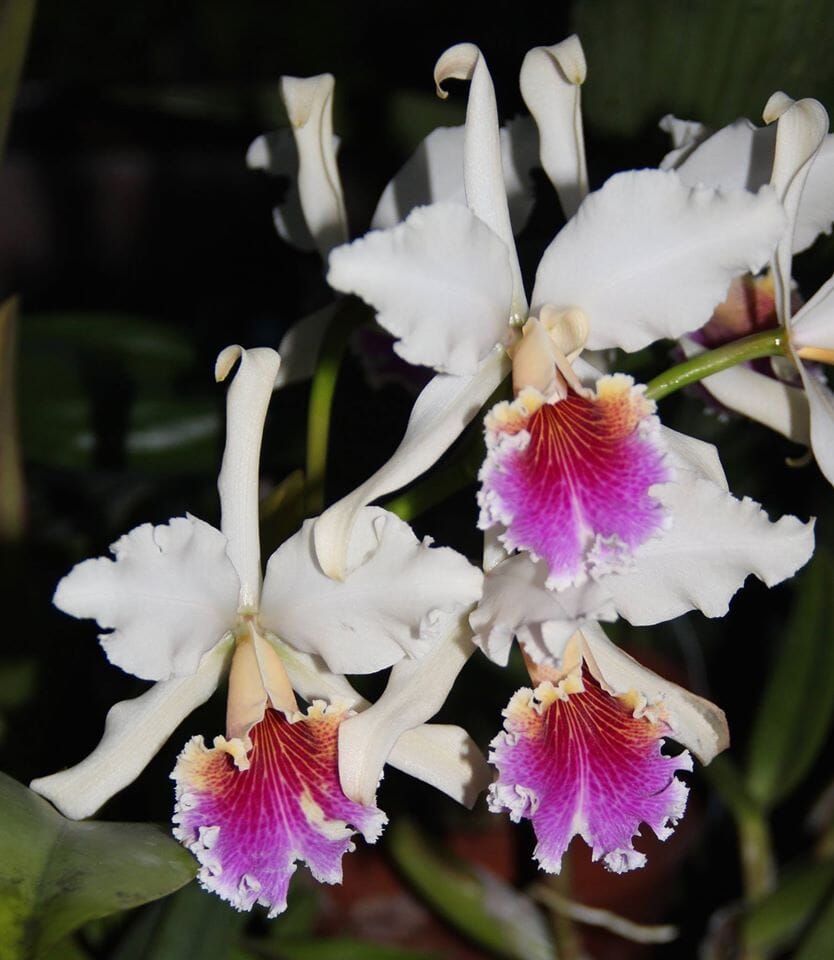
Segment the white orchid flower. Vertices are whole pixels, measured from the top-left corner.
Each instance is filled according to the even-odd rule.
[[[544,871],[559,874],[563,855],[577,833],[592,848],[592,860],[601,859],[610,870],[619,873],[643,866],[647,857],[633,847],[641,823],[646,823],[661,841],[667,838],[684,812],[689,788],[674,773],[693,769],[689,750],[705,764],[730,743],[724,714],[717,706],[654,674],[611,643],[597,623],[590,623],[563,641],[559,655],[546,664],[526,660],[534,688],[518,689],[504,711],[504,730],[491,743],[490,761],[498,768],[498,777],[489,790],[489,808],[494,812],[508,811],[512,820],[531,819],[538,843],[533,854]],[[666,756],[660,748],[668,737],[688,748],[676,756]]]
[[[759,128],[742,119],[706,138],[705,132],[684,159],[670,153],[661,165],[672,166],[686,183],[706,183],[724,188],[740,184],[753,188],[769,181],[778,192],[789,217],[789,227],[778,244],[770,272],[760,277],[740,278],[704,330],[681,342],[689,355],[761,330],[783,326],[793,364],[791,370],[775,364],[765,370],[744,364],[704,379],[702,384],[722,405],[774,429],[795,442],[809,444],[825,477],[834,484],[834,399],[818,369],[804,365],[806,360],[834,364],[834,315],[830,301],[833,276],[804,307],[794,293],[791,277],[791,256],[808,248],[823,233],[830,233],[834,219],[834,136],[828,133],[828,114],[817,101],[806,99],[794,102],[780,92],[770,98],[763,115],[768,126]]]
[[[257,137],[247,151],[247,166],[289,179],[289,190],[283,203],[273,211],[277,232],[288,243],[303,250],[317,250],[325,261],[332,248],[349,240],[350,233],[337,161],[339,141],[333,132],[332,113],[335,82],[333,75],[324,74],[308,78],[281,77],[280,91],[291,127]],[[384,189],[370,223],[373,229],[393,227],[405,218],[415,207],[436,201],[465,202],[462,164],[464,126],[436,128],[421,142],[409,160]],[[505,187],[514,229],[520,232],[532,208],[533,198],[528,172],[536,164],[534,128],[528,118],[518,118],[502,128],[500,138]],[[278,387],[310,377],[335,306],[330,304],[294,324],[278,347],[283,361],[277,380]]]
[[[786,224],[777,192],[768,185],[756,193],[688,187],[672,172],[642,171],[617,175],[583,200],[576,213],[542,255],[529,308],[513,241],[503,180],[493,84],[479,49],[464,43],[443,53],[434,70],[438,86],[452,77],[471,80],[463,164],[467,205],[436,204],[416,209],[404,223],[331,251],[328,281],[337,289],[358,294],[377,309],[379,323],[398,338],[395,348],[408,361],[430,365],[440,372],[417,399],[403,442],[388,463],[350,495],[324,512],[315,527],[316,548],[324,570],[334,577],[344,576],[344,545],[359,509],[379,496],[405,485],[431,465],[469,422],[512,365],[516,403],[497,407],[487,419],[489,455],[482,474],[481,527],[497,527],[507,548],[520,547],[548,560],[551,586],[562,586],[627,566],[635,549],[667,528],[672,518],[648,489],[672,479],[651,404],[627,377],[601,378],[595,392],[579,382],[572,366],[583,347],[637,350],[661,337],[676,337],[698,327],[725,295],[732,278],[767,263]],[[584,59],[575,36],[554,47],[531,50],[523,64],[521,85],[541,130],[543,164],[568,208],[586,183],[577,90],[584,76]],[[565,169],[575,171],[574,189],[568,191]],[[557,162],[559,141],[564,143],[563,162]]]
[[[209,750],[199,736],[188,742],[172,775],[176,782],[175,834],[200,860],[202,883],[241,910],[262,902],[273,915],[284,909],[288,882],[300,858],[323,883],[341,880],[341,856],[351,849],[354,829],[373,842],[386,819],[374,803],[373,791],[385,760],[468,803],[484,784],[484,761],[461,728],[419,725],[441,702],[471,647],[464,617],[479,594],[482,575],[455,551],[418,542],[406,524],[379,508],[364,512],[350,549],[349,573],[343,583],[334,583],[316,565],[310,521],[271,556],[262,578],[258,526],[258,468],[263,424],[281,358],[273,350],[233,347],[219,354],[216,379],[225,379],[239,358],[240,366],[227,394],[227,443],[218,482],[221,504],[221,530],[190,515],[134,529],[112,546],[113,557],[80,562],[57,586],[55,605],[74,616],[95,618],[103,629],[101,643],[111,663],[155,684],[139,698],[114,705],[108,715],[103,738],[92,754],[75,767],[34,781],[31,786],[73,819],[87,816],[136,777],[182,720],[213,693],[226,672],[230,671],[226,731]],[[342,769],[362,786],[369,777],[373,784],[364,803],[346,797],[339,780],[339,731],[368,707],[341,674],[373,671],[393,665],[392,680],[380,703],[388,721],[384,730],[364,721],[351,741],[356,775],[348,762]],[[413,675],[434,677],[435,696],[429,704],[407,679]],[[298,709],[294,689],[311,704],[305,713]]]

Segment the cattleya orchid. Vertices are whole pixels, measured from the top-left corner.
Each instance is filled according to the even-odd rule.
[[[809,444],[825,477],[834,484],[834,398],[815,362],[834,364],[834,322],[830,300],[834,276],[804,306],[793,287],[791,276],[792,256],[810,247],[820,234],[830,232],[834,218],[834,136],[828,133],[828,114],[817,101],[806,99],[794,102],[780,92],[771,97],[763,112],[767,127],[759,128],[742,119],[710,136],[701,128],[690,125],[683,141],[665,158],[662,166],[673,168],[687,184],[706,183],[723,188],[739,185],[754,187],[769,181],[779,194],[790,222],[774,253],[770,270],[762,276],[741,278],[727,302],[721,305],[705,328],[681,341],[686,353],[695,355],[717,335],[725,343],[770,327],[782,327],[789,359],[775,357],[769,367],[739,365],[706,378],[702,384],[724,406],[761,422],[798,443]],[[666,128],[680,133],[679,121],[666,117]]]
[[[272,211],[277,232],[284,241],[302,250],[317,250],[325,261],[333,248],[348,241],[350,232],[337,160],[339,141],[333,132],[332,114],[335,83],[332,75],[324,74],[308,78],[281,77],[280,94],[291,127],[256,137],[247,151],[247,166],[289,179],[289,188],[283,203]],[[465,201],[462,167],[464,127],[435,128],[419,145],[412,156],[383,190],[371,221],[372,229],[395,227],[415,206],[438,201]],[[521,230],[532,208],[532,192],[526,176],[536,159],[532,123],[521,117],[502,128],[500,138],[504,183],[514,230]],[[279,386],[310,377],[335,308],[332,303],[296,323],[285,335],[279,347],[283,362],[277,380]]]
[[[310,520],[270,557],[264,577],[261,573],[258,522],[258,467],[264,419],[281,358],[272,349],[243,350],[235,345],[219,354],[216,379],[225,379],[239,358],[241,364],[228,392],[226,446],[218,482],[221,504],[221,530],[189,515],[158,526],[140,525],[112,545],[114,559],[98,558],[78,564],[57,586],[55,604],[76,617],[94,617],[105,631],[100,640],[111,663],[155,685],[137,699],[117,704],[109,712],[103,739],[92,754],[75,767],[34,781],[31,786],[71,818],[86,817],[139,773],[183,719],[209,697],[229,670],[226,730],[208,749],[200,735],[186,743],[172,776],[176,783],[175,834],[201,862],[200,881],[241,910],[263,903],[273,916],[285,908],[288,884],[297,860],[304,860],[317,880],[330,883],[341,880],[341,860],[356,830],[373,843],[386,821],[371,795],[366,803],[347,798],[339,781],[339,738],[340,728],[355,719],[364,720],[352,742],[354,763],[375,788],[385,760],[468,803],[484,785],[484,761],[464,730],[449,726],[423,726],[411,721],[412,679],[432,675],[434,695],[420,709],[436,711],[470,651],[464,617],[480,593],[482,575],[455,551],[418,542],[406,523],[376,507],[364,512],[349,550],[349,574],[340,584],[323,575],[314,556]],[[341,674],[377,671],[393,665],[389,686],[375,707],[369,707]],[[298,707],[295,691],[310,703],[305,712]],[[391,711],[405,715],[392,724]]]

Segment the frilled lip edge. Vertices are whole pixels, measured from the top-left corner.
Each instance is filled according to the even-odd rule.
[[[692,758],[686,750],[672,757],[662,753],[664,738],[672,733],[662,719],[636,707],[631,698],[609,695],[585,669],[581,677],[574,673],[556,685],[549,681],[516,692],[504,712],[504,729],[491,743],[490,761],[498,768],[498,777],[489,790],[488,805],[493,812],[507,811],[514,822],[531,819],[537,840],[534,856],[544,871],[559,874],[563,855],[577,833],[591,847],[593,861],[601,859],[616,874],[643,866],[647,858],[632,845],[645,822],[662,841],[669,837],[685,810],[689,788],[675,774],[692,769]]]
[[[305,714],[290,715],[268,708],[262,721],[250,730],[249,769],[239,770],[233,755],[246,745],[219,737],[209,749],[200,735],[187,742],[171,775],[177,784],[173,834],[194,854],[201,865],[198,878],[202,886],[220,896],[238,910],[250,910],[256,903],[267,907],[270,918],[285,910],[288,885],[299,861],[304,861],[317,881],[331,884],[342,882],[341,856],[356,849],[351,838],[358,831],[369,843],[377,840],[388,818],[380,809],[350,801],[341,790],[338,774],[338,727],[350,711],[315,700]]]

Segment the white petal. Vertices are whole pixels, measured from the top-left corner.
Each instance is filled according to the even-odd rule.
[[[549,47],[536,47],[526,54],[520,74],[520,85],[523,98],[539,129],[541,164],[557,192],[566,218],[572,218],[588,191],[588,179],[585,156],[581,106],[581,86],[586,76],[586,61],[579,37],[573,35],[561,42]]]
[[[768,260],[784,227],[784,214],[772,189],[765,187],[756,196],[742,191],[724,195],[707,188],[685,188],[673,172],[643,171],[614,175],[601,190],[589,195],[576,214],[546,250],[538,269],[533,300],[534,313],[547,303],[557,308],[580,307],[590,322],[589,349],[617,346],[632,352],[662,337],[677,337],[701,326],[724,298],[733,276],[758,269]]]
[[[793,250],[795,254],[803,251],[812,245],[819,235],[831,233],[834,216],[834,135],[829,134],[824,140],[821,147],[809,169],[799,204],[793,241]]]
[[[659,122],[658,127],[668,134],[671,140],[673,149],[664,156],[659,165],[660,170],[669,170],[678,169],[683,162],[696,147],[709,136],[709,129],[699,122],[683,120],[667,113]]]
[[[811,445],[815,458],[822,473],[830,483],[834,484],[834,395],[829,388],[819,381],[814,372],[808,370],[800,364],[800,370],[810,409]]]
[[[239,579],[226,553],[227,540],[218,530],[190,515],[156,527],[146,523],[134,529],[110,546],[115,560],[102,557],[81,562],[58,584],[53,601],[58,608],[78,618],[96,618],[100,627],[113,632],[100,635],[104,651],[112,663],[142,679],[161,680],[194,674],[204,654],[214,647],[231,626],[237,606]]]
[[[796,350],[807,347],[834,350],[834,276],[832,276],[797,313],[790,321],[790,342]]]
[[[828,114],[817,100],[805,99],[793,103],[785,94],[776,93],[769,100],[764,112],[764,119],[769,123],[778,118],[774,158],[771,182],[787,213],[789,224],[788,229],[780,240],[773,261],[777,313],[782,324],[786,324],[791,314],[791,268],[793,241],[800,200],[811,164],[820,149],[828,131]]]
[[[407,774],[429,784],[470,809],[475,803],[479,795],[489,784],[492,778],[492,771],[481,751],[466,731],[459,726],[440,724],[424,724],[402,734],[390,753],[387,763]]]
[[[335,311],[337,303],[330,303],[321,309],[300,319],[290,327],[281,340],[278,351],[281,357],[281,364],[275,382],[275,389],[311,378],[315,370],[320,348]]]
[[[469,376],[495,344],[508,340],[512,292],[512,279],[506,245],[481,221],[465,207],[454,204],[438,204],[414,210],[405,222],[390,230],[373,232],[349,245],[337,248],[331,255],[327,282],[336,289],[358,295],[377,309],[377,321],[398,339],[394,349],[409,363],[430,365],[439,371]]]
[[[724,192],[744,189],[755,192],[770,181],[776,137],[776,129],[768,127],[757,127],[748,120],[742,118],[723,128],[707,138],[688,154],[685,160],[673,167],[684,184],[691,187],[700,186],[714,187]]]
[[[797,443],[808,445],[809,437],[808,402],[802,390],[749,368],[740,365],[702,379],[701,384],[720,404],[776,431]],[[687,356],[693,356],[703,351],[703,347],[688,338],[682,338],[680,342]]]
[[[442,706],[458,675],[474,649],[465,614],[456,618],[447,618],[443,635],[432,651],[418,660],[402,660],[394,666],[384,692],[372,707],[342,723],[339,734],[339,766],[342,789],[353,800],[367,805],[373,802],[384,765],[394,745],[403,733],[420,725],[432,717]]]
[[[610,593],[618,612],[635,625],[651,624],[674,618],[691,609],[698,609],[710,617],[722,616],[727,612],[730,600],[751,572],[770,587],[794,574],[811,556],[814,544],[813,522],[803,523],[793,516],[785,516],[772,524],[758,504],[748,498],[737,500],[719,486],[677,462],[675,466],[678,478],[676,482],[658,486],[655,495],[672,512],[673,526],[658,537],[636,549],[634,566],[630,571],[601,578],[600,582]]]
[[[433,73],[439,96],[446,97],[442,84],[449,79],[470,80],[470,87],[465,128],[464,151],[464,181],[467,205],[505,244],[508,251],[512,280],[512,312],[520,316],[525,315],[527,306],[520,269],[514,243],[504,182],[496,101],[490,74],[480,50],[472,43],[461,43],[446,50],[437,61]]]
[[[332,671],[339,673],[366,673],[383,669],[406,657],[422,657],[444,638],[450,619],[480,596],[482,573],[451,548],[433,548],[417,540],[407,523],[379,508],[367,508],[359,514],[348,549],[348,569],[345,581],[334,581],[321,571],[315,556],[312,519],[305,522],[301,530],[282,545],[269,560],[263,594],[262,617],[270,630],[299,650],[320,655]]]
[[[336,162],[336,144],[332,128],[332,103],[334,79],[329,73],[309,78],[281,77],[281,91],[298,152],[298,195],[309,231],[318,249],[325,258],[331,249],[347,239],[348,230],[341,183]]]
[[[227,552],[240,578],[239,606],[244,609],[257,610],[261,578],[259,530],[259,460],[265,418],[281,360],[274,350],[267,348],[244,350],[236,344],[224,349],[217,358],[214,375],[219,382],[225,379],[238,359],[240,364],[227,393],[226,442],[218,483],[221,506],[221,528],[228,541]]]
[[[548,657],[559,659],[568,640],[590,618],[615,619],[616,615],[607,591],[591,580],[581,588],[562,592],[548,590],[545,586],[548,572],[544,563],[534,563],[526,553],[515,555],[500,563],[486,575],[484,582],[483,596],[470,618],[475,642],[491,660],[502,666],[506,666],[514,636],[536,663]]]
[[[138,698],[117,703],[108,712],[101,741],[89,756],[73,767],[52,775],[34,780],[30,785],[33,790],[48,799],[65,815],[76,820],[90,816],[116,793],[135,780],[186,716],[207,700],[217,687],[227,667],[233,645],[232,637],[227,637],[206,655],[193,675],[157,683]]]
[[[610,693],[617,695],[636,691],[644,696],[652,708],[660,708],[661,715],[670,726],[673,738],[689,749],[704,764],[708,763],[720,752],[729,746],[729,732],[725,715],[719,707],[648,670],[610,641],[598,624],[590,624],[582,630],[591,671]]]
[[[274,223],[279,236],[286,242],[304,251],[316,250],[316,245],[307,225],[298,191],[298,153],[293,135],[289,129],[281,129],[257,137],[251,144],[247,152],[246,163],[252,169],[262,169],[275,176],[287,178],[289,184],[283,202],[273,210]]]
[[[423,140],[409,159],[383,191],[371,223],[372,229],[384,229],[396,226],[416,207],[431,203],[446,202],[466,205],[463,171],[465,126],[436,128]],[[535,126],[529,118],[519,116],[500,130],[500,140],[503,174],[513,233],[518,234],[525,224],[533,205],[533,194],[529,171],[537,163]]]
[[[342,579],[345,574],[347,546],[357,514],[365,505],[386,494],[405,486],[435,463],[479,411],[481,407],[509,372],[510,363],[503,349],[496,349],[480,365],[477,373],[472,377],[436,376],[423,390],[416,400],[403,439],[391,459],[357,489],[327,509],[316,522],[315,533],[316,552],[322,568],[328,576]]]

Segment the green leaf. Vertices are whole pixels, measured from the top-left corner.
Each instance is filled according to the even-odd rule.
[[[793,960],[831,960],[834,941],[834,892],[829,897],[821,913],[814,923],[795,954]]]
[[[2,160],[19,80],[26,51],[35,7],[35,0],[0,0],[0,162]]]
[[[111,960],[180,960],[185,957],[198,957],[202,960],[231,960],[242,928],[248,919],[248,915],[237,912],[220,898],[201,889],[196,883],[192,883],[165,901],[150,906],[140,913],[112,955]]]
[[[809,863],[796,867],[786,873],[777,889],[757,903],[748,913],[744,921],[744,942],[749,949],[774,951],[785,949],[792,945],[818,909],[826,896],[834,892],[834,860],[821,863]]]
[[[766,689],[751,734],[747,775],[750,792],[766,807],[772,806],[790,794],[812,767],[826,739],[834,713],[834,592],[830,589],[834,578],[834,565],[830,552],[819,546],[813,559],[800,576],[794,606],[786,628],[777,648]]]
[[[47,802],[6,775],[0,774],[0,931],[0,960],[19,960],[38,955],[88,921],[159,898],[181,887],[195,875],[197,865],[192,856],[157,826],[145,824],[70,821],[59,814]]]
[[[828,0],[745,0],[692,0],[686,3],[663,0],[578,0],[573,9],[573,26],[582,39],[588,61],[588,77],[582,95],[590,126],[607,134],[629,138],[655,125],[667,111],[717,127],[745,115],[758,122],[767,99],[776,90],[789,90],[794,97],[816,96],[830,106],[834,92],[834,63],[828,53],[834,43],[834,24]]]
[[[386,848],[400,870],[420,895],[436,912],[473,941],[503,957],[521,960],[553,960],[555,952],[546,928],[531,900],[486,872],[478,874],[462,864],[455,863],[432,850],[413,824],[402,818],[390,826],[386,834]]]

